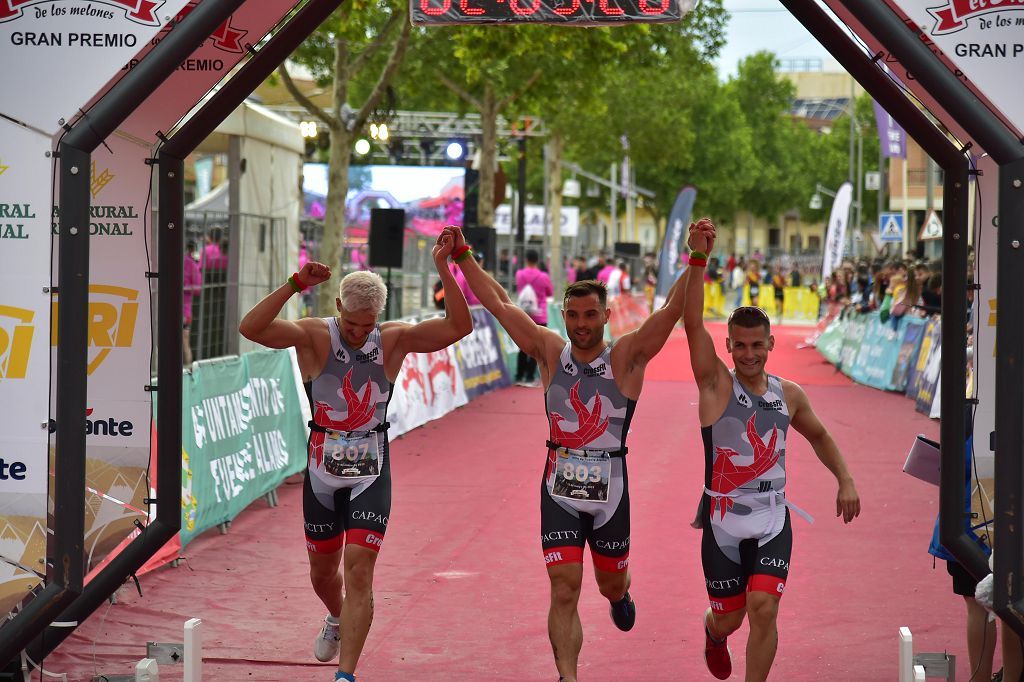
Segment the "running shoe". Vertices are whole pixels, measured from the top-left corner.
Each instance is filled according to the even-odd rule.
[[[727,637],[717,641],[712,637],[707,626],[707,619],[712,610],[708,608],[703,617],[703,625],[705,633],[705,642],[704,659],[709,671],[716,679],[724,680],[729,678],[732,671],[731,654],[727,644]]]
[[[610,603],[610,615],[616,627],[622,631],[628,631],[632,629],[635,623],[636,615],[636,609],[635,604],[627,591],[621,600]]]
[[[324,624],[314,643],[314,654],[317,660],[324,662],[330,662],[338,656],[340,647],[340,624],[329,622],[325,617]]]

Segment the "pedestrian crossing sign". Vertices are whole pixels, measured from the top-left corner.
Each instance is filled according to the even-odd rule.
[[[879,213],[879,233],[881,242],[902,242],[904,229],[903,218],[902,213]]]
[[[937,240],[942,239],[943,233],[943,226],[935,211],[930,211],[922,225],[918,239],[922,241],[931,240]]]

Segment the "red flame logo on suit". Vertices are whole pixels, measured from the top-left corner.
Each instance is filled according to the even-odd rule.
[[[602,422],[602,400],[599,392],[595,392],[594,406],[592,410],[588,409],[579,396],[579,379],[570,390],[570,403],[577,416],[577,429],[573,431],[564,431],[559,424],[566,418],[556,412],[550,412],[549,417],[553,441],[564,447],[572,449],[578,449],[590,443],[606,432],[609,422],[606,417]]]
[[[771,435],[767,446],[759,435],[756,426],[756,414],[752,414],[747,423],[746,432],[754,452],[754,459],[752,465],[738,466],[731,461],[740,454],[733,449],[715,446],[715,458],[712,469],[711,490],[717,493],[728,493],[759,477],[771,469],[778,461],[781,455],[774,449],[777,442],[778,430],[777,426],[773,426]],[[731,497],[713,497],[711,499],[711,517],[718,509],[721,519],[725,517],[726,512],[735,505]]]
[[[332,431],[342,431],[346,432],[357,431],[368,423],[374,416],[376,405],[372,398],[372,382],[368,381],[362,389],[361,395],[353,388],[351,377],[353,369],[349,369],[343,380],[342,389],[342,395],[346,404],[346,415],[344,419],[337,420],[330,417],[330,413],[335,412],[329,404],[321,401],[315,401],[313,419],[317,425]],[[312,455],[315,459],[317,467],[321,464],[323,459],[323,444],[327,434],[317,431],[312,434],[313,448]]]

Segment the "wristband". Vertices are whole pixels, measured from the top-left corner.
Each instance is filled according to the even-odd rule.
[[[707,263],[707,259],[695,258],[691,255],[688,262],[688,266],[706,267]]]
[[[459,250],[457,254],[452,257],[454,262],[460,262],[464,260],[468,257],[472,257],[472,251],[471,247],[467,244]]]
[[[697,251],[691,251],[690,256],[691,261],[693,259],[702,260],[706,262],[708,258],[708,254],[703,252]]]
[[[306,286],[302,285],[297,272],[292,275],[288,277],[287,281],[292,287],[295,291],[295,293],[300,293],[306,289]]]

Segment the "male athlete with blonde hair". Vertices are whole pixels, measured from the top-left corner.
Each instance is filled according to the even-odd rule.
[[[468,305],[446,263],[454,244],[450,234],[442,233],[433,249],[433,258],[445,290],[446,316],[414,324],[378,321],[385,307],[387,289],[378,274],[366,271],[353,272],[342,279],[336,304],[338,316],[290,321],[277,318],[290,296],[331,279],[330,267],[311,261],[248,312],[238,327],[244,337],[272,348],[294,347],[313,415],[303,496],[305,531],[312,587],[329,612],[313,646],[316,659],[326,662],[341,654],[335,680],[352,680],[370,626],[373,611],[372,582],[375,562],[387,528],[391,502],[391,473],[386,414],[392,388],[407,354],[439,351],[473,331]]]

